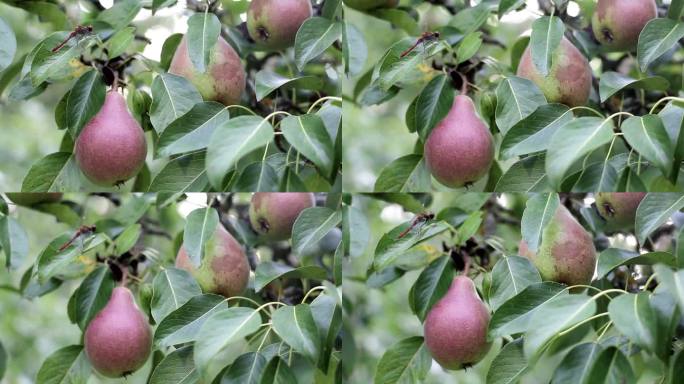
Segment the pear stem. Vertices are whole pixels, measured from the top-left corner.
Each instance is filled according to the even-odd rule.
[[[461,78],[462,82],[461,91],[460,89],[461,95],[466,95],[467,93],[468,82],[466,77],[461,73],[460,72],[456,72]]]
[[[113,91],[117,91],[119,81],[118,74],[116,71],[113,71],[114,75],[114,78],[112,84],[112,89]]]
[[[128,269],[122,266],[118,263],[115,264],[121,269],[122,273],[122,279],[120,283],[120,286],[125,287],[128,279]]]
[[[471,263],[471,259],[469,255],[465,253],[463,253],[464,264],[463,275],[466,276],[468,275],[470,269]]]

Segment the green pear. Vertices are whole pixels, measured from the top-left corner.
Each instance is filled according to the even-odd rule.
[[[572,107],[585,105],[589,97],[592,83],[592,73],[587,59],[582,54],[570,41],[563,37],[560,44],[552,54],[552,64],[547,75],[543,76],[533,63],[529,45],[522,55],[518,68],[517,75],[532,81],[540,88],[549,103],[562,103]]]
[[[363,11],[368,10],[380,8],[393,8],[398,6],[400,0],[344,0],[344,4],[348,7]]]
[[[54,203],[58,202],[62,199],[63,195],[62,193],[6,193],[6,196],[13,202],[18,205],[25,206],[30,206],[38,204],[49,203]]]
[[[490,318],[489,310],[479,297],[472,280],[466,276],[461,275],[454,278],[450,287],[445,296],[438,301],[429,311],[424,322],[424,329],[425,343],[433,358],[445,369],[456,370],[476,364],[486,355],[492,345],[487,340],[487,334]]]
[[[424,146],[424,154],[428,169],[435,178],[444,185],[453,188],[468,186],[486,175],[494,160],[494,148],[492,136],[488,128],[478,115],[471,99],[463,94],[455,97],[451,109],[445,118],[436,125],[429,135]]]
[[[596,205],[599,213],[606,221],[610,229],[630,229],[634,227],[637,208],[647,193],[639,192],[609,193],[600,192],[596,196]]]
[[[169,72],[184,77],[193,84],[205,100],[219,102],[225,105],[234,105],[239,103],[246,86],[246,75],[240,58],[234,49],[220,36],[212,50],[209,64],[204,72],[198,71],[190,59],[187,46],[187,39],[184,35],[170,63]]]
[[[312,8],[310,0],[251,0],[247,15],[247,26],[250,37],[261,47],[273,50],[284,49],[294,45],[296,35],[300,27],[304,21],[312,16]]]
[[[313,193],[271,193],[263,192],[261,193],[255,193],[252,197],[249,212],[250,223],[252,227],[264,240],[273,241],[285,240],[291,237],[293,225],[298,216],[305,209],[315,206],[315,197]]]
[[[654,0],[598,0],[592,19],[592,30],[597,40],[605,47],[612,51],[624,50],[635,51],[638,41],[639,35],[648,21],[657,17],[657,7]]]
[[[74,151],[77,164],[81,170],[93,183],[104,186],[116,186],[137,175],[144,165],[147,152],[147,145],[144,133],[141,127],[129,112],[124,97],[115,90],[111,90],[106,95],[104,103],[101,109],[85,126],[77,138]]]
[[[152,333],[147,319],[136,305],[132,293],[125,287],[115,287],[107,304],[92,320],[87,327],[84,338],[84,345],[86,354],[92,366],[103,376],[115,378],[127,376],[134,372],[143,366],[149,357],[152,347]]]
[[[536,252],[531,251],[526,242],[522,239],[519,245],[519,254],[529,258],[539,271],[544,281],[549,280],[570,285],[586,284],[590,282],[593,276],[596,264],[596,252],[592,237],[572,215],[565,206],[559,205],[553,217],[543,230],[541,242]]]
[[[220,294],[226,297],[236,296],[242,293],[248,285],[250,270],[250,266],[242,247],[235,239],[223,226],[219,224],[214,234],[205,245],[205,254],[198,268],[193,264],[184,248],[179,249],[176,260],[176,267],[188,271],[197,281],[204,292]]]

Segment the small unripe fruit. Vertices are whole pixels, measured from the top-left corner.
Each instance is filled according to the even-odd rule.
[[[176,257],[176,267],[187,270],[197,281],[204,292],[214,293],[229,297],[238,295],[244,291],[247,286],[249,279],[250,267],[242,247],[235,239],[223,226],[219,224],[213,236],[205,245],[205,253],[200,265],[196,267],[190,259],[185,249],[181,247]]]
[[[454,370],[460,369],[477,363],[486,355],[492,345],[487,340],[487,332],[490,319],[489,310],[479,297],[472,280],[466,276],[460,275],[454,279],[446,295],[431,308],[426,317],[424,325],[425,343],[433,358],[445,369]]]
[[[487,174],[494,158],[494,148],[492,136],[486,125],[477,115],[474,104],[468,96],[459,95],[454,98],[453,106],[446,117],[434,127],[427,139],[424,148],[424,154],[428,169],[435,178],[444,185],[453,188],[458,188],[474,183]]]
[[[114,186],[122,183],[136,175],[144,165],[147,152],[147,146],[144,132],[138,123],[131,115],[127,108],[125,100],[122,95],[115,90],[111,90],[106,95],[104,103],[101,109],[83,129],[76,140],[75,151],[76,162],[84,174],[95,184],[106,186]]]
[[[212,51],[209,64],[206,68],[205,72],[201,72],[196,69],[189,56],[187,45],[187,39],[184,35],[174,55],[169,68],[169,72],[184,77],[194,85],[204,100],[220,102],[226,105],[233,105],[239,103],[246,84],[246,75],[239,56],[231,46],[220,35]]]
[[[517,75],[532,81],[540,88],[549,103],[562,103],[572,107],[584,105],[588,100],[591,88],[592,74],[588,61],[582,54],[570,41],[563,37],[560,44],[552,54],[552,64],[547,75],[543,76],[533,63],[529,45],[522,55],[518,68]]]
[[[592,18],[592,30],[597,40],[604,46],[612,50],[628,50],[633,51],[637,46],[639,35],[648,21],[657,17],[657,7],[654,0],[599,0]]]
[[[136,305],[132,294],[126,287],[116,287],[113,291],[108,303],[93,319],[87,327],[84,338],[85,350],[92,366],[102,375],[114,378],[126,376],[134,372],[144,365],[150,355],[152,344],[152,334],[146,318]]]
[[[532,252],[525,241],[521,240],[519,247],[519,254],[529,258],[539,271],[544,281],[550,280],[569,285],[587,284],[591,281],[596,265],[596,253],[592,237],[572,215],[565,206],[559,205],[553,217],[542,232],[542,239],[536,252]]]
[[[312,9],[310,0],[252,0],[247,13],[247,27],[250,36],[259,46],[270,49],[282,49],[290,47],[294,44],[296,35],[300,27],[304,21],[312,16]]]
[[[313,193],[255,193],[252,197],[249,212],[250,222],[253,229],[262,236],[263,239],[271,241],[285,240],[291,237],[293,225],[300,213],[305,209],[315,206],[315,197]]]
[[[596,194],[596,205],[599,213],[606,221],[610,229],[629,229],[634,227],[637,208],[647,193],[637,192],[611,193],[602,193]]]
[[[30,206],[38,204],[47,203],[54,203],[58,202],[62,199],[63,193],[6,193],[6,196],[13,202],[18,205],[25,206]]]

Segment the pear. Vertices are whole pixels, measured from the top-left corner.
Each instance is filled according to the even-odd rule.
[[[54,203],[58,202],[62,199],[63,195],[62,193],[6,193],[6,196],[13,202],[18,205],[25,206],[30,206],[38,204],[49,203]]]
[[[429,171],[438,181],[446,186],[454,188],[470,185],[484,176],[488,171],[494,159],[494,148],[492,136],[488,128],[477,114],[472,100],[467,95],[459,95],[455,97],[451,109],[445,118],[434,127],[424,145],[424,154]]]
[[[351,8],[364,11],[373,9],[382,8],[394,8],[399,4],[399,0],[344,0],[344,4]]]
[[[115,90],[111,90],[106,95],[104,103],[100,111],[85,126],[76,140],[75,149],[75,156],[77,164],[84,174],[93,182],[98,185],[109,186],[119,185],[136,175],[144,165],[147,152],[147,146],[144,132],[138,123],[128,111],[124,97]]]
[[[562,103],[572,107],[584,105],[588,100],[591,88],[592,74],[588,61],[582,54],[570,41],[563,37],[559,46],[552,55],[552,64],[547,75],[543,76],[533,64],[529,45],[522,55],[517,72],[518,76],[531,80],[540,88],[549,103]]]
[[[310,0],[251,0],[247,15],[247,26],[250,37],[260,46],[269,49],[276,50],[290,47],[294,44],[296,35],[300,27],[304,21],[312,16],[312,8]]]
[[[250,222],[253,229],[262,236],[264,240],[274,241],[290,239],[295,220],[304,209],[315,206],[315,197],[313,193],[268,193],[264,192],[253,194],[249,211]]]
[[[647,193],[641,192],[607,193],[597,193],[596,200],[596,204],[599,214],[604,218],[611,229],[629,229],[634,227],[637,208]]]
[[[190,259],[185,249],[181,247],[176,257],[176,267],[187,270],[197,281],[204,292],[220,294],[226,297],[236,296],[243,292],[247,286],[249,279],[250,267],[242,247],[235,239],[223,226],[219,224],[213,236],[205,245],[205,254],[199,267],[196,267]]]
[[[532,252],[525,241],[521,240],[519,247],[519,254],[529,258],[539,271],[543,280],[550,280],[569,285],[587,284],[591,281],[596,265],[596,250],[591,236],[563,205],[559,205],[553,217],[542,232],[542,239],[536,252]]]
[[[184,36],[176,50],[169,67],[169,73],[175,74],[184,77],[194,85],[205,100],[219,102],[225,105],[234,105],[239,103],[246,86],[246,75],[240,58],[233,48],[220,36],[212,50],[209,64],[204,72],[200,72],[194,66],[189,56],[187,45],[187,38]]]
[[[84,340],[86,353],[93,367],[101,374],[107,377],[115,378],[129,375],[144,365],[150,355],[152,344],[152,334],[146,318],[136,305],[132,293],[125,287],[121,286],[114,289],[107,305],[95,316],[86,329]]]
[[[635,50],[638,42],[639,35],[648,21],[657,17],[657,9],[655,1],[651,0],[598,0],[592,19],[592,29],[596,38],[602,45],[610,50],[616,51],[621,50]]]
[[[490,319],[489,310],[479,297],[472,280],[466,276],[461,275],[454,278],[450,287],[445,296],[438,301],[429,311],[424,322],[425,344],[433,357],[444,369],[455,370],[470,366],[480,361],[487,353],[492,345],[487,340],[487,332]]]

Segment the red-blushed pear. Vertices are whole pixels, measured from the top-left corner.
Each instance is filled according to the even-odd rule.
[[[30,206],[38,204],[47,203],[54,203],[58,202],[62,199],[63,195],[62,193],[6,193],[7,197],[13,202],[18,205],[26,206]]]
[[[487,332],[490,319],[489,310],[479,297],[472,280],[463,274],[455,277],[447,293],[431,308],[426,317],[424,324],[425,343],[433,358],[445,369],[456,370],[476,364],[486,355],[492,345],[487,340]]]
[[[251,0],[247,15],[247,26],[250,37],[260,46],[265,48],[274,50],[288,48],[294,44],[296,35],[300,27],[304,21],[312,16],[312,8],[310,0]]]
[[[651,0],[599,0],[593,14],[592,21],[592,29],[596,38],[602,45],[610,50],[635,50],[638,42],[639,35],[648,21],[657,17],[657,7],[655,1]]]
[[[565,206],[559,205],[554,215],[542,232],[542,239],[536,252],[532,252],[525,241],[521,240],[519,247],[519,254],[529,258],[539,271],[541,276],[545,281],[549,280],[570,285],[586,284],[590,282],[593,276],[596,264],[596,252],[592,237],[572,215]]]
[[[219,102],[225,105],[233,105],[239,103],[246,84],[246,75],[240,58],[234,49],[220,36],[212,50],[209,64],[204,72],[198,71],[194,66],[189,56],[187,45],[187,37],[184,35],[172,59],[168,72],[184,77],[193,84],[205,100]]]
[[[147,145],[143,130],[127,109],[125,98],[114,89],[107,93],[102,108],[85,126],[77,138],[75,146],[75,156],[78,166],[87,177],[96,184],[104,186],[115,186],[123,183],[137,174],[144,165],[147,152]]]
[[[315,206],[315,197],[313,193],[271,193],[263,192],[253,194],[249,211],[250,222],[253,229],[262,236],[263,239],[271,241],[285,240],[290,238],[295,220],[304,209]]]
[[[634,227],[637,208],[645,196],[646,192],[619,192],[609,193],[601,192],[596,195],[596,204],[599,214],[604,218],[611,229],[629,229]]]
[[[398,6],[400,0],[344,0],[344,4],[351,8],[359,10],[368,10],[380,8],[393,8]]]
[[[152,344],[152,334],[148,321],[135,303],[132,293],[126,287],[121,286],[114,288],[108,303],[92,320],[87,327],[84,338],[85,350],[88,358],[95,369],[104,376],[114,378],[126,376],[134,372],[144,365],[150,355]]]
[[[219,224],[213,236],[206,242],[204,256],[199,267],[194,266],[183,246],[179,251],[176,260],[176,267],[187,270],[197,281],[204,292],[214,293],[229,297],[241,294],[247,286],[249,280],[250,268],[248,261],[242,247],[235,239],[223,226]]]
[[[549,103],[561,103],[573,107],[586,104],[590,93],[592,81],[592,73],[587,59],[582,54],[570,41],[563,37],[560,44],[552,54],[552,64],[547,75],[543,76],[533,63],[529,45],[522,55],[518,68],[517,75],[532,81],[540,88]]]
[[[488,128],[476,112],[474,102],[467,96],[462,94],[455,97],[452,107],[446,117],[436,125],[429,135],[424,146],[424,154],[429,172],[442,184],[452,188],[456,188],[470,185],[486,175],[494,159],[494,148],[492,136]]]

